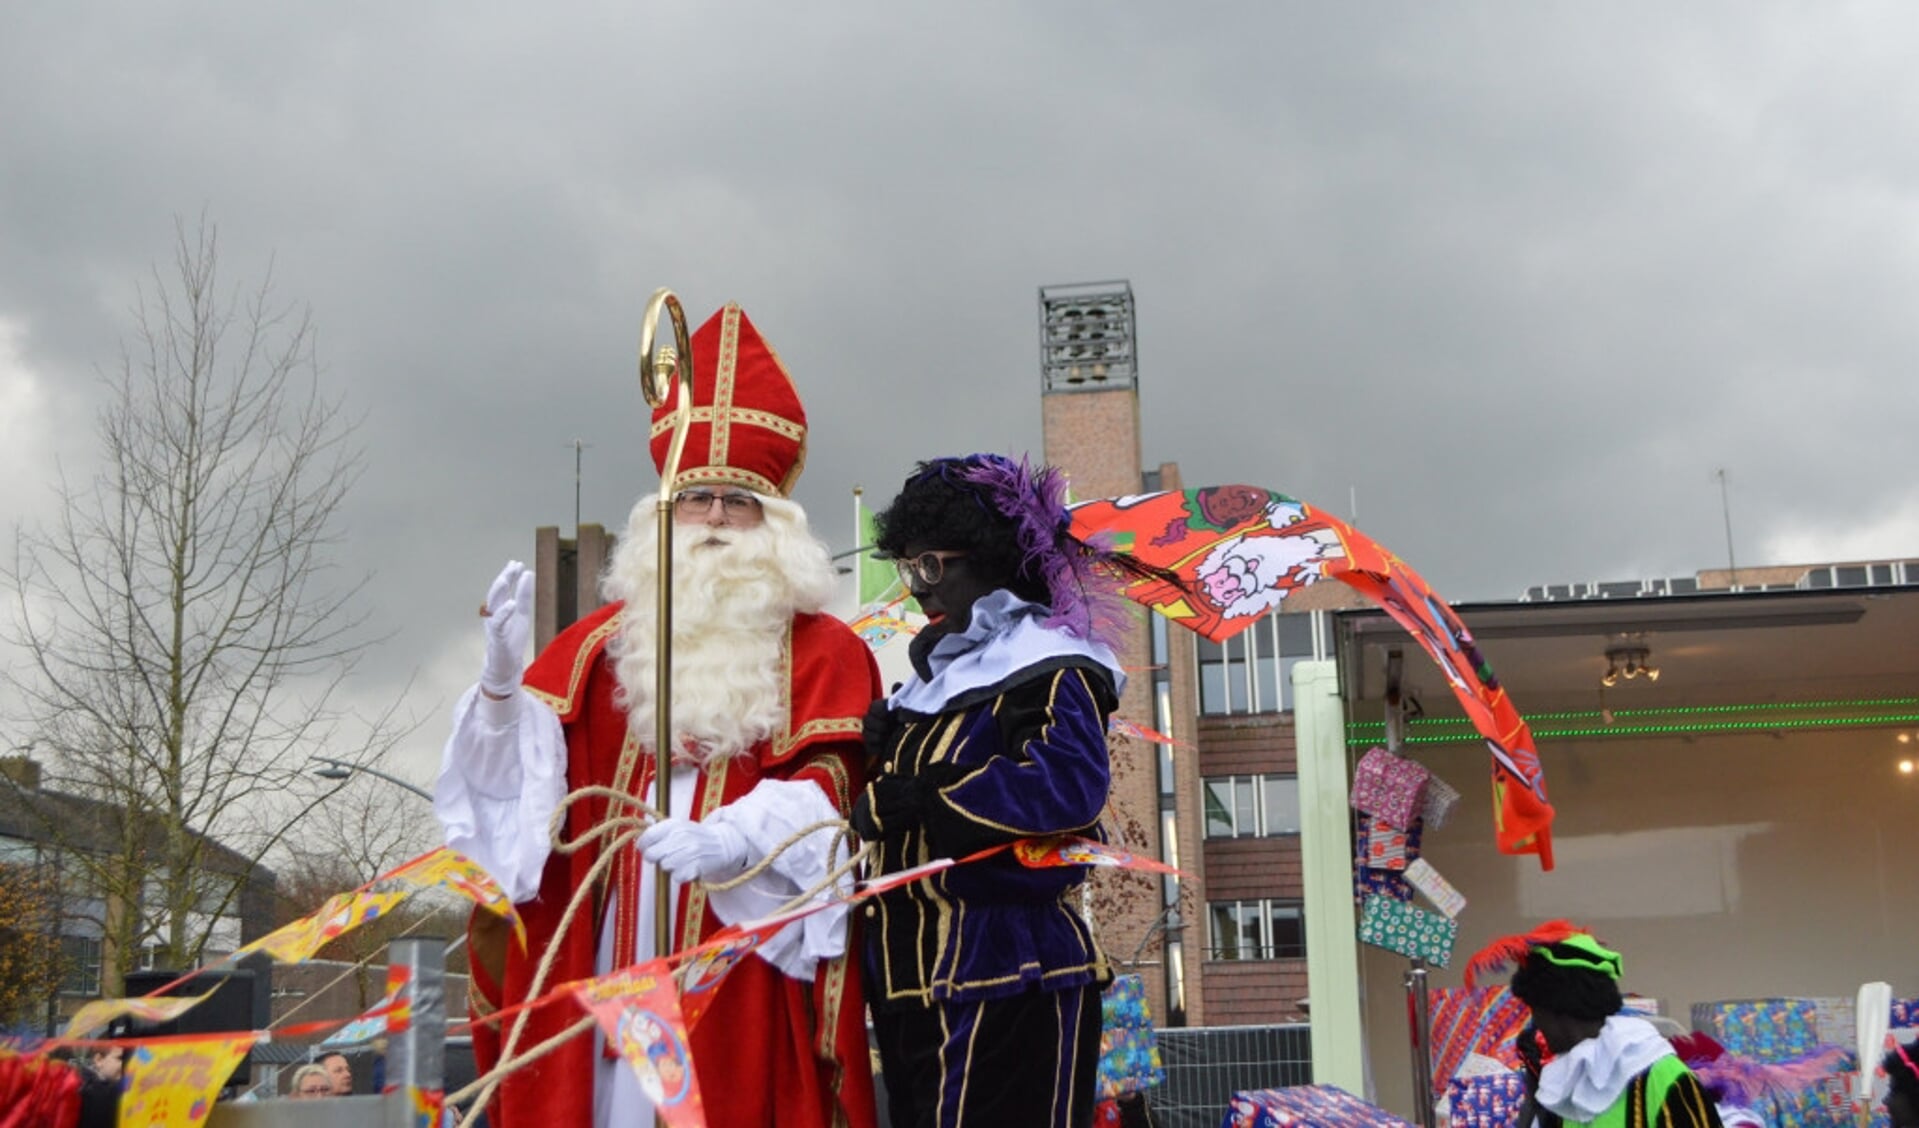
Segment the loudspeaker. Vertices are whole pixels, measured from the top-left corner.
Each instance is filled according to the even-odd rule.
[[[124,979],[126,997],[142,997],[164,988],[163,997],[197,996],[212,991],[212,995],[173,1021],[140,1026],[141,1034],[156,1036],[242,1032],[265,1029],[268,1022],[257,1016],[265,1014],[267,992],[256,981],[254,970],[243,968],[227,968],[199,971],[175,985],[182,973],[163,970],[129,972]],[[245,1084],[251,1073],[251,1051],[240,1062],[224,1088]]]

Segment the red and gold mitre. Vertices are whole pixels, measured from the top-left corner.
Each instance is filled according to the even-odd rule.
[[[804,464],[806,432],[805,412],[790,375],[778,357],[736,303],[729,303],[700,327],[690,339],[694,360],[693,406],[683,454],[674,480],[661,485],[670,494],[692,485],[735,485],[763,494],[786,498],[797,480]],[[649,444],[656,467],[664,473],[680,386],[677,380],[664,406],[654,409]]]

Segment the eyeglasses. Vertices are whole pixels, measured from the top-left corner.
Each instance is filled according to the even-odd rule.
[[[675,511],[678,516],[690,518],[709,516],[715,501],[720,503],[727,519],[743,519],[760,515],[762,508],[759,499],[750,493],[742,492],[721,493],[704,489],[687,489],[674,496]]]
[[[896,558],[894,562],[902,581],[908,588],[917,589],[929,588],[939,584],[943,579],[946,561],[965,558],[969,553],[961,551],[928,551],[911,558]]]

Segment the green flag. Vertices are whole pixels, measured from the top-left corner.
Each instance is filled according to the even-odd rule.
[[[859,603],[862,608],[886,602],[901,594],[901,586],[896,568],[891,561],[878,558],[870,548],[877,537],[873,511],[860,499],[856,499],[857,536],[859,545],[865,548],[856,558]]]

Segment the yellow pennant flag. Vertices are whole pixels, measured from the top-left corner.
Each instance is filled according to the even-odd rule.
[[[387,913],[410,896],[407,892],[381,893],[338,893],[314,912],[246,945],[235,953],[235,957],[263,951],[279,962],[296,963],[307,960],[328,942]]]
[[[83,1039],[104,1028],[117,1017],[130,1016],[152,1023],[171,1021],[210,997],[213,990],[196,996],[128,998],[96,1000],[85,1003],[74,1013],[64,1035],[70,1039]]]
[[[120,1105],[118,1125],[123,1128],[191,1128],[206,1121],[219,1094],[240,1061],[259,1037],[255,1032],[193,1039],[168,1039],[134,1046],[127,1068],[127,1078]]]
[[[405,864],[383,876],[380,880],[394,879],[406,881],[422,887],[436,887],[451,891],[467,899],[476,905],[510,921],[521,944],[525,944],[524,924],[503,889],[479,864],[458,851],[443,846]]]

